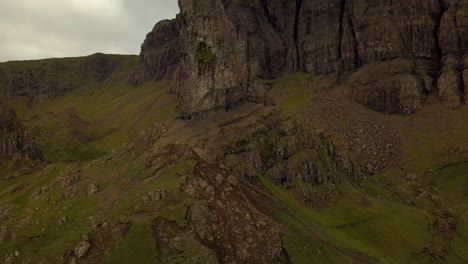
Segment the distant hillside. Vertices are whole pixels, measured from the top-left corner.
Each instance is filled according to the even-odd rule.
[[[13,96],[40,97],[47,98],[66,94],[77,88],[91,83],[102,82],[109,78],[126,72],[131,68],[135,66],[138,59],[138,56],[114,55],[107,55],[98,53],[87,57],[55,59],[49,59],[33,61],[17,61],[0,63],[0,89],[3,95]]]

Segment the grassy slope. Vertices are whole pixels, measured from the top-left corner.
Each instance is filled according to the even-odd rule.
[[[452,165],[440,169],[439,174],[437,179],[437,183],[446,203],[455,213],[457,224],[458,227],[452,244],[452,248],[454,256],[454,259],[468,261],[468,204],[466,201],[468,200],[468,163]],[[464,200],[465,202],[459,202]]]
[[[181,225],[185,224],[186,209],[194,202],[189,200],[185,194],[181,193],[178,187],[180,175],[190,175],[196,163],[192,160],[182,160],[167,168],[157,175],[152,175],[144,168],[145,158],[136,153],[130,154],[123,149],[110,160],[104,159],[93,161],[92,167],[87,163],[76,163],[67,166],[63,164],[51,165],[41,173],[27,180],[27,186],[16,195],[5,196],[0,200],[1,204],[12,204],[17,205],[15,211],[8,223],[13,232],[16,236],[10,241],[0,247],[0,253],[7,254],[13,249],[22,253],[18,260],[25,260],[30,256],[34,256],[36,263],[57,263],[62,253],[73,247],[80,236],[93,230],[93,225],[105,222],[111,223],[122,220],[132,222],[132,226],[127,236],[120,240],[106,258],[106,263],[154,263],[157,257],[156,246],[151,233],[151,221],[159,216],[176,221]],[[82,169],[81,176],[82,180],[75,185],[77,190],[75,195],[69,196],[70,190],[55,184],[49,191],[35,199],[31,198],[34,188],[50,185],[56,177]],[[161,201],[144,203],[141,196],[159,189],[166,189],[169,197]],[[90,183],[98,185],[101,189],[97,194],[87,195],[87,189]],[[66,223],[59,223],[63,216],[67,218]],[[12,193],[10,188],[4,192]],[[132,258],[131,262],[124,261]]]
[[[26,97],[8,97],[8,101],[15,109],[18,115],[30,129],[52,163],[34,175],[10,179],[3,179],[7,172],[0,170],[0,205],[14,205],[13,215],[8,218],[8,225],[16,236],[7,244],[1,244],[0,251],[2,256],[14,249],[22,253],[18,260],[24,260],[33,255],[37,262],[56,263],[61,254],[74,245],[79,237],[93,229],[92,225],[103,221],[114,222],[120,219],[121,214],[134,208],[135,204],[142,204],[141,196],[146,192],[161,188],[172,190],[177,186],[177,178],[173,175],[190,172],[191,162],[167,171],[160,178],[145,179],[144,160],[126,153],[119,161],[102,161],[98,168],[89,164],[99,162],[98,158],[120,151],[126,151],[120,146],[138,136],[141,131],[149,125],[174,118],[176,109],[173,99],[165,85],[158,83],[147,83],[143,87],[135,88],[125,82],[129,67],[122,67],[101,83],[89,83],[64,96],[51,99],[37,99],[30,105]],[[70,190],[55,187],[37,199],[30,198],[37,188],[48,186],[60,176],[76,170],[83,170],[82,178],[87,179],[78,188],[78,194],[70,198],[64,198]],[[183,223],[186,209],[183,195],[174,191],[174,200],[182,200],[174,204],[160,206],[165,210],[150,209],[158,211],[160,215]],[[158,215],[152,215],[147,218],[136,219],[134,228],[129,234],[130,242],[143,229],[151,227],[145,224]],[[27,62],[10,62],[9,67],[16,68],[33,67],[50,62],[50,60]],[[98,195],[90,196],[85,193],[90,182],[106,188]],[[140,251],[149,250],[144,241],[131,246],[142,245]],[[62,225],[58,221],[65,216],[69,221]],[[80,58],[60,59],[66,63]],[[122,257],[125,251],[120,249],[117,258]],[[154,254],[148,251],[147,258],[153,258]],[[112,255],[108,261],[114,263]],[[29,219],[22,223],[20,219]]]
[[[7,180],[0,179],[0,204],[14,204],[16,208],[9,222],[16,236],[13,240],[0,246],[0,256],[9,253],[14,249],[21,253],[19,261],[32,256],[39,262],[54,263],[66,249],[72,248],[80,236],[91,231],[93,224],[123,220],[132,221],[132,227],[126,237],[119,241],[105,259],[107,263],[154,263],[157,257],[156,242],[151,237],[151,220],[160,215],[185,225],[186,210],[192,202],[177,188],[180,175],[189,175],[195,164],[194,160],[182,160],[166,169],[156,177],[145,171],[145,158],[120,146],[135,136],[148,124],[173,118],[175,114],[175,107],[163,84],[150,83],[141,88],[134,88],[127,85],[117,76],[114,81],[82,87],[72,94],[54,99],[37,101],[32,109],[27,109],[25,98],[14,98],[13,104],[46,151],[53,163],[34,175]],[[384,258],[389,263],[418,263],[424,261],[415,254],[428,245],[428,227],[432,217],[425,204],[413,206],[402,204],[407,188],[410,196],[416,187],[401,177],[407,172],[416,172],[419,176],[431,169],[439,171],[436,181],[447,205],[454,209],[459,226],[452,246],[453,252],[449,260],[456,264],[468,260],[466,249],[468,234],[466,216],[467,209],[466,196],[467,165],[442,166],[451,162],[451,156],[441,163],[441,158],[451,149],[465,140],[463,132],[467,131],[466,108],[444,113],[451,125],[443,128],[430,121],[432,117],[426,113],[417,114],[412,117],[396,117],[405,129],[401,130],[408,140],[405,144],[403,168],[391,168],[372,178],[361,188],[348,183],[337,186],[338,193],[328,208],[319,211],[305,207],[290,194],[262,177],[262,182],[267,190],[281,202],[272,209],[272,214],[289,228],[283,234],[284,245],[294,263],[358,263],[349,259],[349,252],[357,252],[377,259]],[[293,74],[276,81],[271,93],[286,115],[293,115],[305,107],[321,88],[326,87],[328,80],[304,74]],[[79,169],[83,171],[77,195],[68,199],[62,197],[69,191],[64,188],[55,188],[33,201],[30,197],[35,188],[46,186],[59,176]],[[144,203],[140,196],[160,188],[168,189],[170,197],[162,202]],[[87,126],[77,126],[75,121],[71,122],[66,112],[73,107],[78,116]],[[86,190],[90,183],[103,187],[102,191],[94,195],[87,195]],[[86,142],[76,139],[77,130],[86,136]],[[64,224],[59,224],[59,219],[65,216],[70,220]],[[287,206],[291,212],[287,214],[281,204]],[[27,223],[19,221],[26,218],[31,220]],[[111,154],[115,148],[117,154],[99,158]]]
[[[25,124],[30,128],[39,143],[45,150],[47,157],[53,161],[76,161],[91,160],[103,156],[130,139],[135,137],[143,129],[148,125],[155,122],[167,120],[175,117],[175,105],[172,98],[168,93],[168,89],[161,84],[155,83],[148,83],[142,87],[136,88],[124,83],[116,83],[111,82],[100,85],[91,85],[79,89],[68,95],[61,97],[36,101],[31,109],[26,109],[26,98],[14,98],[15,109],[19,109],[18,114],[20,118],[26,120]],[[70,112],[75,113],[80,120],[76,121],[74,117],[70,117]]]
[[[315,231],[323,234],[325,241],[374,257],[384,259],[389,263],[424,263],[428,260],[418,255],[430,242],[429,230],[432,220],[431,207],[423,203],[415,207],[403,203],[405,195],[411,195],[417,184],[409,183],[403,176],[410,172],[422,175],[429,170],[436,170],[441,163],[450,164],[455,158],[446,155],[453,149],[466,142],[468,113],[467,107],[452,111],[440,106],[434,106],[410,117],[390,117],[398,120],[402,128],[401,132],[405,139],[402,168],[390,168],[367,181],[363,189],[349,184],[338,185],[338,194],[329,207],[320,211],[313,210],[302,205],[288,192],[276,186],[265,178],[261,179],[266,188],[284,204],[302,218],[302,223],[289,216],[279,209],[274,212],[286,225],[293,227],[284,236],[285,246],[294,263],[343,263],[341,256],[325,245],[317,249],[317,237],[308,232],[304,222],[313,225]],[[466,197],[466,187],[468,183],[466,172],[468,168],[466,164],[442,169],[436,183],[450,208],[456,208],[458,226],[452,248],[447,260],[452,263],[463,263],[468,261],[466,249],[468,245],[466,211],[468,204]],[[271,94],[286,115],[293,115],[305,107],[326,82],[318,78],[305,74],[295,74],[276,81]],[[434,118],[446,121],[444,124],[433,122]]]

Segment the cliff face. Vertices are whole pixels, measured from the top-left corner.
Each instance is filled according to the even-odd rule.
[[[30,131],[25,128],[19,121],[16,116],[16,113],[10,108],[5,105],[0,100],[0,160],[5,159],[13,160],[15,163],[19,164],[24,161],[33,161],[35,160],[44,161],[45,159],[44,155],[40,149],[34,141]]]
[[[140,64],[132,73],[129,78],[129,82],[136,86],[140,86],[143,82],[155,79],[161,80],[164,79],[172,79],[171,73],[172,74],[180,62],[179,54],[180,50],[179,39],[179,31],[178,24],[173,20],[163,20],[156,24],[152,31],[148,33],[144,42],[141,47]]]
[[[133,56],[128,56],[96,54],[87,57],[75,58],[51,59],[32,61],[25,61],[9,62],[0,64],[0,90],[4,94],[15,96],[42,97],[46,98],[63,95],[79,87],[89,83],[104,81],[112,74],[121,68],[128,67],[132,64]]]
[[[301,71],[317,74],[335,74],[342,77],[346,71],[353,75],[349,78],[340,78],[341,83],[347,90],[350,98],[377,111],[389,113],[411,113],[421,109],[428,94],[436,95],[454,108],[466,101],[467,49],[468,7],[468,0],[391,1],[339,0],[260,0],[254,1],[226,0],[179,0],[181,12],[176,19],[158,24],[142,46],[142,58],[145,75],[132,82],[138,85],[142,80],[167,78],[168,72],[174,73],[175,91],[179,101],[179,113],[183,118],[221,107],[227,108],[239,101],[245,100],[270,103],[264,94],[267,88],[260,80],[275,78],[286,72]]]

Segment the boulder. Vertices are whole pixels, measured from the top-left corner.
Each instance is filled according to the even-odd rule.
[[[74,251],[75,255],[79,258],[83,257],[88,252],[91,247],[91,245],[88,241],[84,240],[80,240],[76,245]]]

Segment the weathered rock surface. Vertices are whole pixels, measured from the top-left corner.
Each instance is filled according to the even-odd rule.
[[[15,164],[19,165],[22,161],[41,161],[45,160],[44,154],[35,142],[29,130],[24,127],[17,118],[14,111],[0,101],[0,160],[5,159],[13,160]]]
[[[124,67],[133,67],[134,56],[107,55],[98,53],[90,56],[77,58],[51,59],[32,61],[17,61],[4,63],[0,64],[0,90],[3,94],[13,96],[41,97],[46,98],[63,95],[85,84],[105,81],[111,74]]]
[[[335,74],[341,77],[344,72],[359,69],[358,75],[370,75],[366,81],[356,77],[349,79],[350,98],[375,110],[388,113],[411,113],[417,111],[424,105],[427,95],[434,94],[454,108],[466,101],[467,30],[468,26],[467,0],[438,1],[434,0],[427,1],[409,0],[402,1],[326,0],[309,1],[297,0],[267,0],[246,2],[238,0],[180,0],[181,12],[175,20],[160,22],[148,36],[142,48],[142,68],[131,79],[135,85],[150,79],[168,79],[168,73],[174,73],[175,90],[179,103],[179,115],[185,118],[218,108],[229,108],[236,103],[246,100],[263,103],[271,103],[265,96],[265,86],[257,80],[275,78],[286,72],[303,71],[318,74]],[[395,72],[390,69],[403,61],[407,62]]]
[[[75,248],[74,253],[75,251],[76,256],[80,258],[84,256],[88,251],[91,248],[91,244],[88,242],[84,240],[80,240],[76,245]]]
[[[286,123],[279,122],[278,117],[274,114],[262,121],[258,119],[254,127],[250,127],[249,132],[243,132],[227,141],[222,148],[225,153],[231,156],[226,162],[227,167],[238,176],[244,178],[254,178],[258,175],[264,175],[278,185],[292,191],[300,199],[309,205],[315,207],[323,207],[328,199],[333,196],[335,190],[334,185],[346,181],[359,182],[364,179],[366,174],[363,170],[362,165],[355,160],[354,155],[341,146],[328,134],[312,128],[306,119],[299,118],[290,120]],[[231,185],[235,186],[233,178],[226,179]],[[319,185],[324,193],[317,193]],[[242,128],[236,128],[234,133],[238,133]],[[225,133],[229,133],[229,129],[224,128]]]
[[[141,47],[140,64],[129,76],[129,82],[137,87],[146,81],[166,79],[172,80],[172,74],[178,65],[180,60],[179,55],[180,50],[179,41],[179,30],[177,20],[163,20],[156,24],[152,31],[148,33],[144,42]]]

